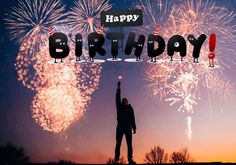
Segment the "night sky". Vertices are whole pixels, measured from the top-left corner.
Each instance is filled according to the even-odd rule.
[[[105,163],[108,158],[114,156],[116,119],[115,100],[116,85],[119,75],[123,76],[121,89],[122,95],[128,98],[134,109],[136,117],[137,132],[133,137],[134,160],[138,162],[143,162],[144,156],[154,145],[160,145],[169,153],[187,147],[195,160],[200,162],[209,161],[236,162],[236,136],[235,125],[236,127],[235,94],[230,101],[221,101],[212,95],[210,96],[211,108],[210,107],[207,93],[203,94],[194,109],[195,114],[192,115],[192,138],[190,141],[186,136],[186,121],[187,113],[178,112],[176,106],[170,106],[165,102],[160,102],[147,96],[144,88],[147,83],[145,79],[145,70],[147,67],[147,62],[137,63],[116,63],[112,65],[108,62],[102,64],[101,76],[98,89],[93,93],[91,103],[89,104],[85,114],[80,120],[73,122],[69,128],[64,132],[55,134],[44,130],[36,123],[31,114],[31,104],[36,92],[29,90],[17,80],[18,76],[14,66],[15,61],[19,47],[19,44],[14,41],[9,39],[9,32],[4,23],[5,13],[9,10],[11,6],[16,5],[17,0],[1,1],[0,7],[1,27],[0,46],[1,44],[0,54],[0,146],[10,142],[18,146],[22,146],[33,162],[42,162],[55,161],[62,159],[83,163]],[[116,0],[112,0],[113,9],[131,9],[133,5],[137,1]],[[219,6],[223,5],[236,13],[236,1],[232,0],[216,1]],[[236,80],[234,71],[236,67],[231,64],[231,68],[224,70],[225,78],[234,83]],[[126,159],[126,146],[125,139],[123,139],[121,153]],[[63,0],[69,10],[68,6],[73,5],[73,0]],[[126,28],[126,35],[132,29]],[[226,52],[225,56],[235,56],[235,54],[227,54]]]

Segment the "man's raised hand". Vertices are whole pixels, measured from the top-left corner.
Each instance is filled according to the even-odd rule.
[[[121,83],[120,80],[117,84],[119,88],[121,84]]]

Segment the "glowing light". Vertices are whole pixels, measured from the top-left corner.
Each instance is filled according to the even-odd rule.
[[[118,79],[121,80],[124,78],[120,75],[119,77],[118,75]]]

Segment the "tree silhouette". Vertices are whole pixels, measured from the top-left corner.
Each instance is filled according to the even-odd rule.
[[[109,158],[106,163],[107,164],[114,164],[115,162],[116,161],[112,158]],[[123,157],[121,157],[119,161],[119,164],[126,164],[125,158]]]
[[[170,161],[174,163],[186,163],[193,162],[193,159],[191,157],[189,152],[187,148],[185,148],[182,150],[177,152],[173,152],[170,157]]]
[[[151,151],[145,154],[145,160],[144,158],[145,163],[150,164],[156,164],[167,163],[168,159],[168,155],[169,154],[165,153],[164,149],[159,146],[155,146],[150,150]]]
[[[76,163],[72,161],[68,160],[59,159],[57,162],[52,161],[51,163],[51,161],[47,162],[47,164],[54,165],[54,164],[57,165],[75,165]]]
[[[72,165],[77,163],[72,162],[74,161],[66,160],[59,160],[58,164],[65,165]]]
[[[0,146],[0,164],[22,164],[29,163],[29,158],[25,153],[24,149],[20,147],[20,148],[17,147],[9,143],[4,146]]]

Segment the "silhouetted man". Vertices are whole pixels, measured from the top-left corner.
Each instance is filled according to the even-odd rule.
[[[116,100],[117,116],[117,120],[118,122],[116,130],[116,139],[115,158],[115,163],[118,163],[120,155],[120,149],[123,136],[124,134],[126,139],[128,150],[128,158],[129,164],[136,164],[136,162],[131,158],[133,158],[132,143],[132,128],[135,135],[136,131],[136,128],[134,112],[132,107],[129,103],[128,105],[128,100],[125,98],[121,99],[123,100],[121,102],[120,87],[120,80],[117,85],[118,85],[118,87],[116,93]]]

